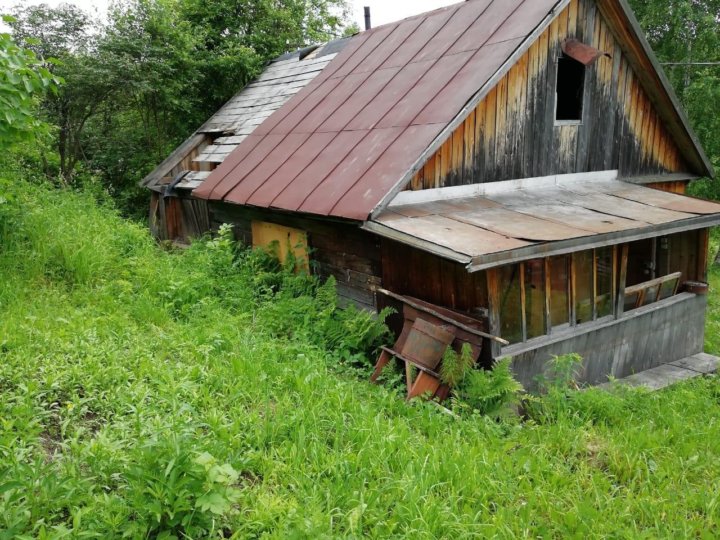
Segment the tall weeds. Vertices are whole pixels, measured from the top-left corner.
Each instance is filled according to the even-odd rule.
[[[310,538],[653,537],[718,537],[720,518],[720,404],[717,378],[701,379],[658,394],[579,392],[566,385],[545,401],[526,423],[510,422],[474,415],[449,416],[420,400],[407,405],[394,390],[365,383],[354,374],[359,366],[366,366],[385,329],[368,315],[338,309],[332,286],[281,268],[264,254],[238,248],[226,234],[179,251],[157,248],[142,226],[126,222],[87,194],[53,191],[12,179],[12,200],[0,207],[0,538],[219,538]],[[508,379],[498,370],[482,383],[491,388]]]

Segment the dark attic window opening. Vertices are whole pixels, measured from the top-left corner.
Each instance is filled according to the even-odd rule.
[[[556,83],[556,123],[561,124],[578,124],[582,121],[584,88],[585,78],[585,66],[581,63],[565,55],[558,58],[558,65]]]

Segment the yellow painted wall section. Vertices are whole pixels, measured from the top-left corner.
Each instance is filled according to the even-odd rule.
[[[252,239],[253,247],[261,247],[272,251],[279,259],[282,264],[286,263],[290,253],[294,256],[297,262],[296,270],[309,270],[308,244],[307,233],[304,231],[268,222],[258,221],[252,221]]]

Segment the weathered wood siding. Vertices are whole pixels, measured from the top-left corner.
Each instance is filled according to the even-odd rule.
[[[653,107],[650,100],[593,0],[573,0],[489,94],[478,105],[416,175],[406,188],[414,190],[579,172],[618,169],[623,177],[687,170],[680,152]],[[561,43],[568,38],[574,38],[611,54],[612,58],[602,57],[594,65],[587,68],[582,123],[578,125],[555,125],[555,94],[557,59],[561,54]]]
[[[313,272],[323,279],[334,276],[337,282],[338,295],[343,303],[352,303],[359,307],[374,311],[377,305],[375,289],[382,286],[382,278],[380,244],[379,238],[362,230],[350,223],[325,221],[277,212],[267,211],[223,203],[210,203],[211,226],[215,231],[223,223],[232,224],[236,239],[244,244],[252,245],[252,228],[251,224],[253,220],[275,223],[307,232],[310,252],[310,265]]]
[[[187,197],[165,197],[161,194],[153,191],[151,195],[149,218],[150,231],[157,240],[168,240],[182,242],[188,242],[194,238],[198,238],[210,231],[209,215],[206,201]]]
[[[671,182],[665,182],[653,183],[647,184],[647,187],[669,192],[683,195],[686,194],[686,191],[688,183],[687,181],[673,181]]]
[[[463,265],[439,257],[393,241],[383,239],[381,243],[382,257],[382,275],[384,287],[396,293],[415,297],[442,307],[478,314],[477,309],[487,309],[487,285],[485,272],[469,273]]]
[[[697,296],[685,293],[662,302],[629,312],[619,319],[605,323],[595,323],[573,329],[568,335],[548,338],[544,344],[534,344],[532,349],[526,346],[516,346],[503,349],[502,356],[511,356],[513,373],[528,390],[535,390],[537,377],[545,373],[549,362],[553,356],[578,352],[584,359],[583,367],[579,376],[579,381],[594,384],[607,382],[609,375],[620,378],[701,352],[703,348],[705,311],[707,296]]]

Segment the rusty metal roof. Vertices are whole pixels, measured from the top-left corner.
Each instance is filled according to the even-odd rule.
[[[566,5],[568,0],[471,0],[357,34],[313,81],[253,131],[194,193],[196,197],[363,221],[398,184],[423,153],[461,112],[463,108],[502,68],[508,68],[511,57],[530,44],[529,36],[552,20],[550,14]]]
[[[581,250],[720,224],[720,204],[618,181],[606,179],[599,173],[580,180],[565,180],[562,176],[539,179],[524,183],[510,182],[476,186],[476,193],[467,197],[467,187],[445,188],[423,192],[403,192],[375,219],[366,223],[364,228],[380,235],[465,264],[473,271],[527,259]]]

